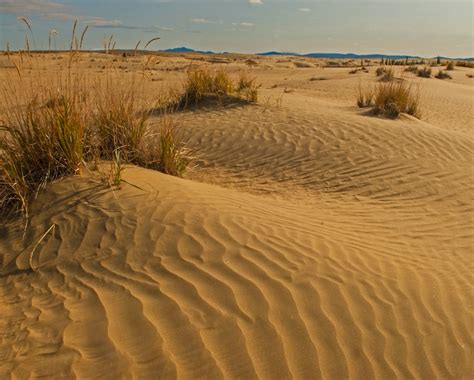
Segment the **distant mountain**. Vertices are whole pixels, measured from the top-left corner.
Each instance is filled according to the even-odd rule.
[[[419,59],[423,58],[419,56],[403,55],[398,55],[376,54],[367,54],[341,53],[314,53],[304,54],[285,52],[271,51],[269,52],[259,53],[256,55],[265,56],[278,56],[282,55],[287,56],[294,56],[316,58],[341,59],[389,59],[400,60],[408,58],[409,59]],[[474,61],[474,58],[458,58],[440,57],[440,59],[445,60],[461,60]],[[431,59],[435,59],[438,57],[434,57]]]
[[[299,56],[301,55],[297,53],[285,52],[269,51],[271,52],[258,53],[255,55],[266,56],[276,56],[280,55],[287,56]]]
[[[255,55],[264,56],[290,56],[303,57],[316,58],[339,59],[385,59],[402,60],[407,58],[410,59],[419,59],[423,58],[419,56],[405,55],[372,54],[337,53],[316,53],[302,54],[290,52],[269,51],[269,52],[258,53]],[[212,54],[218,54],[212,51],[202,51],[184,47],[173,48],[164,50],[160,50],[161,52],[178,53],[189,53]],[[463,60],[474,61],[474,58],[459,58],[439,57],[443,60]],[[434,57],[431,59],[435,59],[438,57]]]
[[[184,47],[180,47],[176,48],[168,49],[164,50],[160,50],[161,52],[180,53],[192,53],[211,54],[215,54],[214,52],[210,51],[198,51],[190,48]]]
[[[295,53],[279,52],[273,51],[271,52],[260,53],[256,55],[269,56],[275,56],[282,55],[297,56],[315,58],[345,59],[379,59],[383,58],[394,59],[403,59],[408,58],[412,59],[421,57],[416,56],[398,55],[370,54],[362,55],[351,53],[315,53],[303,54]]]

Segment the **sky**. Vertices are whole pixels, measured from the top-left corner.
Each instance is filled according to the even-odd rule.
[[[26,26],[18,21],[19,16],[27,17],[33,29],[35,44],[38,49],[48,49],[48,35],[52,29],[57,30],[56,43],[57,49],[66,49],[69,45],[73,21],[78,20],[79,30],[89,25],[85,40],[84,49],[101,49],[104,40],[113,35],[117,48],[134,48],[138,41],[147,41],[157,36],[161,39],[148,47],[154,50],[185,46],[198,50],[204,50],[252,53],[271,51],[280,51],[304,53],[323,52],[355,53],[362,54],[375,53],[425,56],[473,57],[474,6],[471,0],[267,0],[0,0],[0,48],[4,50],[8,42],[12,50],[24,48]]]

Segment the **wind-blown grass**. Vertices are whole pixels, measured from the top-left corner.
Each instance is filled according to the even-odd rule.
[[[0,134],[0,211],[20,211],[28,217],[30,199],[34,197],[50,182],[67,175],[80,175],[85,168],[93,170],[99,160],[111,161],[110,183],[119,187],[124,164],[134,164],[181,177],[190,160],[184,156],[185,149],[177,133],[171,116],[167,116],[165,125],[158,134],[149,123],[150,113],[143,99],[142,88],[145,74],[125,86],[114,82],[110,75],[112,68],[108,66],[104,74],[90,79],[78,66],[79,54],[87,29],[82,32],[79,42],[76,36],[77,23],[74,24],[70,51],[66,69],[49,76],[44,80],[28,73],[35,64],[35,55],[27,51],[7,56],[17,70],[19,86],[14,86],[9,83],[0,84],[1,113]],[[215,85],[219,88],[226,88],[226,77],[221,75],[215,78]],[[110,36],[106,45],[106,52],[113,50],[113,40]],[[31,35],[30,24],[26,24]],[[148,44],[157,40],[153,38]]]

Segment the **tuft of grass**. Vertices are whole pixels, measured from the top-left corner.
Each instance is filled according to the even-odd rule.
[[[447,72],[442,70],[438,70],[440,71],[435,75],[435,78],[444,80],[445,79],[452,79],[451,75]]]
[[[404,71],[406,72],[410,72],[415,74],[418,75],[418,66],[416,65],[411,65],[407,67],[406,67]]]
[[[85,143],[88,131],[88,125],[84,117],[84,113],[77,97],[65,97],[63,101],[47,107],[34,103],[16,107],[7,114],[5,124],[3,128],[4,137],[0,143],[0,206],[20,210],[28,215],[28,199],[32,194],[36,194],[49,182],[65,175],[80,174],[82,170],[86,150]]]
[[[261,86],[256,84],[256,78],[250,78],[245,72],[241,72],[241,73],[236,86],[236,90],[238,97],[242,97],[250,103],[256,103],[258,100],[258,90]]]
[[[361,108],[371,107],[374,115],[395,119],[399,117],[402,112],[416,117],[420,117],[420,94],[419,89],[415,89],[404,80],[395,82],[379,82],[375,87],[367,86],[364,88],[359,84],[357,96],[357,105]]]
[[[386,82],[390,82],[394,80],[395,80],[395,76],[393,68],[389,68],[384,71],[382,77],[381,75],[380,81]]]
[[[403,79],[402,81],[396,82],[380,83],[377,87],[374,98],[374,106],[373,108],[374,114],[390,118],[398,118],[401,113],[405,113],[416,117],[420,117],[420,111],[419,107],[420,99],[420,92],[405,81]]]
[[[190,163],[189,151],[187,150],[180,134],[179,135],[177,124],[171,115],[163,115],[161,119],[161,124],[159,134],[149,134],[145,148],[141,157],[140,166],[150,168],[168,174],[181,177]]]
[[[242,73],[237,83],[234,83],[228,75],[223,71],[212,72],[205,69],[196,69],[190,71],[186,81],[183,95],[179,98],[178,105],[179,108],[184,108],[190,105],[195,107],[207,100],[243,100],[250,103],[257,102],[258,98],[258,91],[259,87],[255,83],[255,78],[250,79],[246,75]]]
[[[130,163],[137,163],[142,151],[147,131],[147,122],[149,118],[149,112],[141,105],[137,104],[137,96],[133,90],[113,89],[107,88],[101,96],[97,96],[91,116],[93,120],[94,127],[93,132],[94,144],[97,148],[96,151],[100,158],[108,160],[113,159],[118,148],[120,150],[123,160]]]
[[[453,61],[449,61],[446,67],[446,70],[449,71],[453,71],[454,69],[454,63]]]
[[[359,108],[363,108],[370,107],[373,105],[374,95],[374,90],[372,86],[368,85],[364,87],[361,82],[358,83],[357,94],[357,104]]]
[[[377,77],[379,77],[386,73],[386,71],[387,71],[385,67],[378,67],[375,72]]]
[[[419,77],[426,78],[430,78],[431,76],[432,71],[431,67],[426,66],[422,68],[419,68],[417,74]]]

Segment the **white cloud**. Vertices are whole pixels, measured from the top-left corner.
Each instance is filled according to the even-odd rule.
[[[264,3],[264,1],[262,0],[248,0],[248,3],[254,5],[263,5]]]
[[[251,27],[252,27],[256,24],[249,22],[233,22],[232,25],[234,26]]]
[[[194,23],[201,24],[214,24],[219,23],[216,21],[204,18],[194,18],[190,20]]]
[[[72,18],[71,13],[71,8],[62,4],[46,0],[0,0],[0,13],[12,13],[18,15],[26,16],[34,14],[49,18],[65,20]]]

